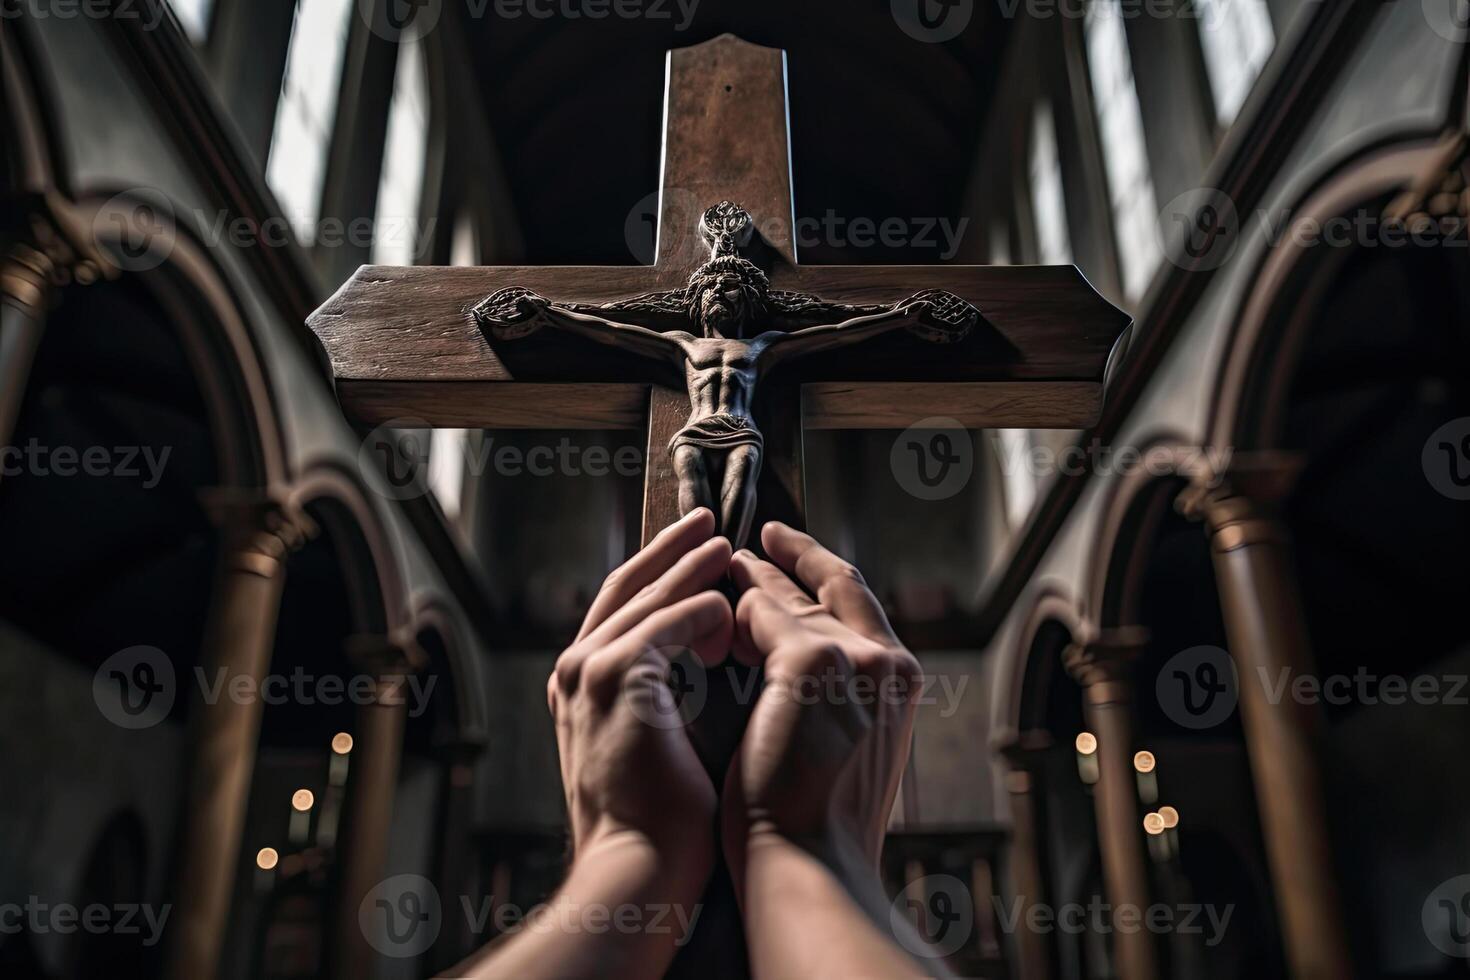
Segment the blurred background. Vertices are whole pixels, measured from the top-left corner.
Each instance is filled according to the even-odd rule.
[[[1466,2],[1462,0],[744,0],[2,0],[0,336],[0,974],[9,977],[422,977],[455,964],[553,891],[564,867],[564,813],[544,679],[603,579],[639,542],[645,441],[641,432],[446,429],[401,433],[416,473],[405,484],[337,406],[330,368],[305,319],[363,265],[649,265],[657,231],[666,52],[727,34],[785,50],[798,251],[807,264],[1072,264],[1134,321],[1110,358],[1104,410],[1093,429],[950,431],[965,478],[926,493],[892,432],[807,432],[806,487],[811,530],[860,566],[930,678],[883,868],[895,904],[964,976],[1032,978],[1460,977],[1470,959],[1470,801],[1461,769],[1470,723],[1463,547],[1470,525]],[[622,462],[539,473],[494,462],[504,449]],[[1161,911],[1129,930],[1121,909]]]

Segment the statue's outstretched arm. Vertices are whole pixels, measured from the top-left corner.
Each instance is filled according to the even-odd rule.
[[[979,312],[974,306],[951,292],[929,289],[890,307],[852,307],[833,304],[827,307],[834,312],[854,312],[859,314],[834,323],[823,324],[768,336],[770,345],[764,357],[769,363],[859,343],[901,328],[932,342],[951,343],[965,338],[979,320]],[[807,302],[793,310],[797,316],[811,316],[821,311],[823,304]]]
[[[512,287],[498,291],[476,306],[472,312],[478,324],[493,340],[506,341],[524,338],[546,326],[655,359],[667,359],[682,355],[677,333],[666,333],[633,323],[612,319],[607,315],[624,313],[633,316],[652,311],[662,314],[672,306],[654,307],[655,301],[666,294],[655,294],[605,306],[555,303],[526,288]]]

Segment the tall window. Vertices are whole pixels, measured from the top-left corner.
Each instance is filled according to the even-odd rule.
[[[1036,230],[1039,262],[1049,265],[1072,264],[1072,257],[1055,123],[1050,103],[1042,102],[1035,109],[1030,141],[1029,178]]]
[[[169,0],[169,5],[185,32],[196,45],[204,43],[209,32],[210,20],[214,4],[212,0]]]
[[[1162,257],[1157,228],[1159,211],[1147,161],[1142,116],[1129,56],[1122,12],[1118,0],[1091,0],[1085,22],[1086,44],[1117,236],[1124,290],[1130,301],[1142,296]]]
[[[267,179],[303,244],[315,242],[315,226],[319,217],[329,147],[336,114],[344,54],[354,0],[298,0],[267,166]]]
[[[1195,0],[1206,65],[1212,88],[1219,122],[1225,126],[1234,120],[1274,46],[1275,40],[1266,0]]]
[[[413,265],[418,245],[418,219],[424,180],[428,133],[427,97],[425,72],[420,43],[406,39],[400,46],[387,126],[384,160],[377,197],[372,259],[376,264]]]

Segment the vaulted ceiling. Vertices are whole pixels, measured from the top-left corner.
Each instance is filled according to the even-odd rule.
[[[464,18],[461,29],[525,242],[525,259],[539,263],[626,263],[639,260],[624,231],[630,215],[658,186],[666,51],[727,33],[787,51],[797,219],[938,219],[957,220],[996,79],[1007,23],[992,4],[976,4],[968,27],[952,42],[918,42],[900,27],[888,0],[697,0],[687,26],[677,0],[641,0],[650,15],[636,19],[539,18],[470,15],[457,3],[444,14]],[[852,245],[844,235],[806,244],[801,257],[807,262],[933,262],[945,248],[938,234],[932,246]]]

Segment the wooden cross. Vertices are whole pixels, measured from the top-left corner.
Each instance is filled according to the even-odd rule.
[[[953,293],[979,310],[980,321],[962,340],[939,347],[911,331],[895,331],[852,347],[804,357],[763,380],[755,413],[765,440],[758,517],[803,524],[802,429],[904,429],[927,417],[951,418],[968,427],[1087,428],[1099,412],[1106,359],[1129,318],[1100,297],[1074,267],[903,266],[800,266],[797,261],[785,79],[785,53],[725,36],[669,54],[657,259],[653,267],[363,267],[309,321],[330,357],[344,411],[369,426],[404,418],[455,428],[645,429],[647,434],[643,540],[679,517],[679,482],[667,447],[691,415],[685,381],[675,373],[653,371],[647,358],[549,329],[513,343],[493,343],[474,315],[475,308],[500,290],[521,288],[582,309],[683,288],[711,255],[699,223],[702,210],[727,200],[747,210],[759,237],[743,251],[765,269],[772,290],[818,297],[828,304],[872,309],[893,306],[926,290]]]
[[[521,337],[515,322],[541,318],[543,297],[569,311],[603,307],[606,319],[627,322],[631,297],[676,294],[711,257],[711,244],[700,232],[701,213],[720,202],[736,202],[747,212],[759,238],[728,246],[761,266],[771,291],[813,299],[826,309],[893,310],[914,295],[954,294],[971,316],[962,336],[939,348],[924,330],[893,330],[855,345],[827,347],[777,368],[762,380],[753,410],[764,440],[757,517],[803,525],[802,430],[906,428],[928,417],[946,417],[968,427],[1088,427],[1099,415],[1106,359],[1129,318],[1102,299],[1074,267],[874,266],[818,267],[798,265],[791,177],[784,53],[725,36],[669,54],[657,259],[653,267],[363,268],[309,319],[332,361],[339,397],[346,414],[367,426],[411,418],[439,428],[640,429],[647,434],[643,534],[644,542],[679,516],[680,488],[669,443],[690,421],[689,377],[680,376],[675,364],[634,354],[630,345],[599,343],[545,328]],[[741,927],[728,877],[722,871],[711,885],[696,935],[677,960],[672,975],[737,976],[743,972]],[[747,710],[723,675],[711,671],[704,709],[690,734],[718,787],[742,732]],[[526,310],[518,309],[527,293],[539,294]]]

